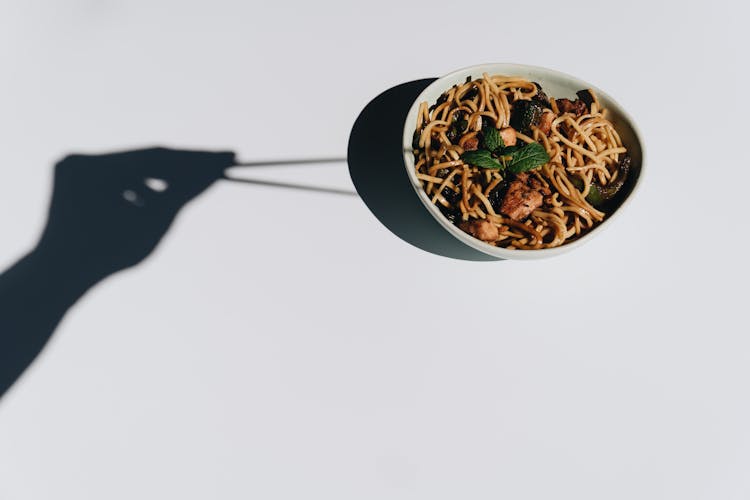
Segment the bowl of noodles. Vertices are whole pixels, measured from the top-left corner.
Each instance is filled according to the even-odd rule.
[[[512,64],[484,64],[458,70],[436,80],[418,96],[408,113],[403,134],[404,161],[409,179],[422,203],[443,228],[465,244],[487,254],[504,259],[531,259],[553,256],[575,248],[601,232],[623,208],[639,185],[644,163],[644,150],[636,126],[625,110],[604,92],[570,75],[540,67]]]

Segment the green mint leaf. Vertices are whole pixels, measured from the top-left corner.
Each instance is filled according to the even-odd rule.
[[[497,147],[492,150],[495,152],[497,152],[505,148],[506,146],[502,137],[497,130],[496,128],[497,140]]]
[[[464,152],[461,156],[461,159],[468,164],[483,168],[502,169],[505,167],[492,156],[489,150],[473,150]]]
[[[501,148],[505,147],[504,141],[500,135],[498,130],[493,126],[489,126],[484,128],[482,132],[483,138],[483,144],[484,148],[492,152],[494,152]]]
[[[520,144],[515,144],[517,145],[503,147],[498,153],[501,155],[508,156],[512,155],[513,153],[517,151],[522,147]]]
[[[511,153],[512,159],[507,168],[514,173],[519,173],[531,170],[547,163],[550,159],[546,151],[542,145],[536,142],[532,142]]]

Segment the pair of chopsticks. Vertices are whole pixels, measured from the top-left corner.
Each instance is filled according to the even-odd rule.
[[[347,162],[347,158],[334,157],[330,158],[299,159],[283,160],[273,160],[253,162],[244,162],[238,163],[228,168],[241,167],[252,167],[275,166],[289,165],[310,164],[337,163]]]
[[[291,183],[287,183],[255,179],[239,178],[227,175],[225,171],[223,178],[229,181],[265,186],[286,188],[347,195],[357,195],[356,191]],[[280,166],[302,165],[309,164],[328,164],[343,163],[347,161],[347,158],[316,158],[314,159],[274,160],[251,162],[244,162],[238,163],[227,169],[239,167],[257,167]]]

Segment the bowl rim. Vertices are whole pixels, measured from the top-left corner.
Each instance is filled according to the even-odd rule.
[[[623,210],[631,201],[643,182],[646,162],[646,152],[641,132],[631,115],[611,96],[597,87],[572,75],[556,70],[540,66],[511,63],[483,63],[458,69],[439,77],[424,89],[415,99],[405,118],[402,148],[405,167],[412,186],[421,202],[437,222],[453,236],[463,243],[483,253],[504,259],[524,260],[550,257],[570,251],[584,244],[603,231]],[[414,129],[408,125],[412,120],[416,121],[416,116],[421,102],[427,100],[426,96],[437,90],[445,91],[450,86],[446,82],[454,80],[460,75],[462,79],[469,74],[478,72],[516,74],[523,77],[530,72],[545,73],[567,81],[579,88],[591,88],[601,97],[609,103],[608,109],[615,111],[631,129],[641,153],[641,160],[638,176],[629,194],[622,200],[621,204],[598,225],[584,235],[571,242],[553,248],[521,250],[493,246],[469,235],[450,222],[430,200],[416,175],[412,147]]]

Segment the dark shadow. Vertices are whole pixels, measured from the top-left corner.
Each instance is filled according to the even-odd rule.
[[[53,191],[46,226],[36,247],[0,276],[0,396],[4,393],[39,353],[68,309],[95,284],[117,271],[134,266],[147,257],[158,244],[182,207],[223,176],[224,170],[234,164],[234,153],[185,151],[155,148],[103,155],[70,155],[55,166]]]
[[[262,180],[228,178],[224,171],[233,166],[257,167],[341,162],[344,158],[278,160],[236,163],[234,153],[170,150],[163,147],[102,155],[70,155],[55,166],[53,193],[46,226],[36,247],[0,276],[0,397],[40,352],[69,308],[91,288],[106,277],[142,262],[160,242],[182,207],[221,178],[261,186],[300,189],[340,195],[353,195],[353,191]],[[497,260],[464,245],[444,231],[420,204],[409,183],[401,159],[401,133],[407,110],[414,99],[432,80],[428,79],[403,84],[386,91],[368,104],[355,123],[349,140],[348,161],[351,175],[360,196],[382,223],[401,238],[417,247],[436,254],[459,259],[480,261]]]
[[[350,175],[360,196],[377,219],[399,238],[416,247],[431,253],[456,259],[475,261],[496,261],[501,259],[484,254],[462,243],[450,234],[429,214],[416,195],[405,170],[403,159],[402,138],[405,119],[409,109],[416,98],[435,79],[423,79],[402,84],[385,91],[370,102],[359,115],[352,129],[348,146],[348,159]]]
[[[111,274],[136,265],[145,259],[160,242],[182,207],[218,180],[225,178],[225,170],[237,165],[233,152],[187,151],[154,148],[142,150],[100,155],[70,155],[55,166],[53,191],[46,226],[36,247],[0,276],[0,397],[6,391],[40,352],[69,308],[92,287]],[[267,166],[343,162],[343,158],[268,161],[240,164],[240,166]],[[259,185],[312,190],[327,193],[357,195],[352,191],[252,180],[238,180]]]

